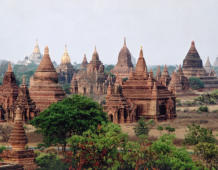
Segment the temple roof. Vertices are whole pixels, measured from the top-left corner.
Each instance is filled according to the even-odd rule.
[[[64,53],[61,59],[61,64],[70,64],[71,62],[70,57],[67,50],[67,45],[65,45]]]
[[[95,45],[94,51],[92,57],[92,61],[98,60],[97,61],[99,60],[99,56],[96,49],[96,47]]]
[[[9,61],[8,65],[8,68],[5,74],[4,75],[3,81],[3,85],[8,85],[9,84],[17,86],[16,83],[16,79],[14,73],[12,69],[11,63]]]
[[[56,72],[51,60],[49,54],[49,49],[47,45],[44,50],[44,55],[40,63],[40,64],[37,69],[36,72]]]
[[[196,67],[201,68],[203,67],[202,62],[202,61],[195,46],[195,42],[193,40],[191,43],[191,46],[184,60],[183,61],[183,68],[191,68]]]
[[[207,57],[207,60],[205,64],[205,67],[211,67],[211,63],[210,62],[209,57]]]
[[[81,64],[82,69],[83,68],[87,66],[88,64],[86,56],[86,54],[84,54],[83,60]]]
[[[136,66],[135,71],[138,72],[147,72],[147,68],[144,57],[143,56],[143,51],[141,47],[138,60]]]
[[[133,67],[133,65],[131,59],[131,54],[128,48],[127,49],[126,40],[124,37],[124,44],[119,53],[118,60],[118,61],[117,65],[122,66]]]

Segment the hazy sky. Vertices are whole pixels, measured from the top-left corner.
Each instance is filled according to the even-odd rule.
[[[85,52],[89,61],[96,45],[99,56],[102,62],[107,64],[111,63],[116,64],[118,54],[123,44],[123,37],[125,36],[127,40],[127,46],[134,57],[138,58],[140,46],[143,46],[144,54],[147,64],[181,64],[190,46],[191,40],[195,40],[196,46],[200,55],[204,62],[209,55],[212,63],[218,55],[218,0],[0,0],[0,59],[7,59],[14,62],[22,59],[27,55],[32,53],[36,38],[38,39],[41,52],[43,52],[45,44],[49,46],[51,59],[59,63],[64,50],[65,42],[68,46],[68,49],[72,62],[81,62]]]

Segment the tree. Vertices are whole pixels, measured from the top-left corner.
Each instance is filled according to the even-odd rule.
[[[215,143],[216,141],[216,140],[213,134],[211,129],[204,128],[200,127],[200,125],[193,124],[190,126],[188,126],[188,132],[185,136],[185,144],[194,145],[195,145],[201,142]]]
[[[199,78],[195,77],[190,77],[189,80],[190,87],[195,90],[197,90],[203,88],[204,88],[204,84]]]
[[[45,145],[49,146],[53,144],[60,144],[65,152],[66,143],[66,139],[76,134],[80,135],[87,130],[92,126],[96,127],[103,122],[107,121],[106,113],[103,112],[102,107],[98,103],[87,97],[83,96],[75,95],[66,98],[58,102],[51,105],[31,121],[31,124],[34,125],[43,136],[43,141]]]
[[[75,169],[86,169],[90,168],[97,169],[106,169],[110,168],[113,169],[117,169],[120,167],[121,159],[120,153],[127,142],[127,135],[121,132],[121,128],[117,125],[112,123],[107,123],[109,124],[102,124],[102,126],[98,126],[98,128],[92,128],[85,132],[80,136],[81,135],[75,135],[71,137],[68,141],[68,143],[70,146],[72,153],[72,159],[77,162],[77,163],[73,165],[76,165]],[[69,160],[71,159],[70,157]]]
[[[207,143],[203,142],[205,143],[199,143],[196,145],[194,150],[196,155],[200,157],[200,159],[201,159],[207,164],[208,168],[213,169],[211,168],[218,169],[218,146],[214,143]]]

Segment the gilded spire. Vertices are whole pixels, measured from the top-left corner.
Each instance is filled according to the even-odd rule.
[[[65,45],[64,53],[61,59],[61,64],[67,64],[71,63],[69,53],[68,55],[67,45]]]
[[[11,64],[11,62],[8,63],[8,68],[7,72],[13,72]]]
[[[38,44],[38,40],[36,40],[36,42],[33,53],[40,53],[39,45]]]

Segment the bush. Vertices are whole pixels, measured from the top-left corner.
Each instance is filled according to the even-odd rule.
[[[39,154],[36,158],[36,163],[39,167],[38,170],[67,170],[69,169],[69,165],[63,162],[54,154],[49,154],[41,153],[37,153]]]
[[[146,121],[146,119],[142,118],[138,121],[138,122],[136,126],[135,128],[134,126],[134,130],[137,137],[144,136],[148,136],[149,132],[149,131],[151,127],[154,123],[154,121],[152,120]]]
[[[216,144],[212,143],[200,143],[198,144],[197,144],[194,150],[196,155],[205,162],[208,168],[213,169],[211,168],[218,169],[218,146]]]
[[[199,112],[208,112],[209,111],[207,106],[200,106],[198,109]]]
[[[197,90],[203,88],[204,88],[204,84],[199,78],[195,77],[190,77],[189,80],[189,84],[192,89]]]
[[[12,127],[7,125],[7,126],[0,125],[0,136],[2,137],[2,141],[4,142],[8,142],[12,128]]]
[[[175,128],[170,127],[172,126],[169,126],[165,127],[165,130],[169,131],[168,132],[168,133],[175,132]]]
[[[190,126],[188,126],[188,132],[185,136],[185,144],[194,145],[195,145],[201,142],[215,143],[216,141],[216,140],[213,134],[212,135],[212,130],[210,129],[200,127],[200,125],[193,124]]]

